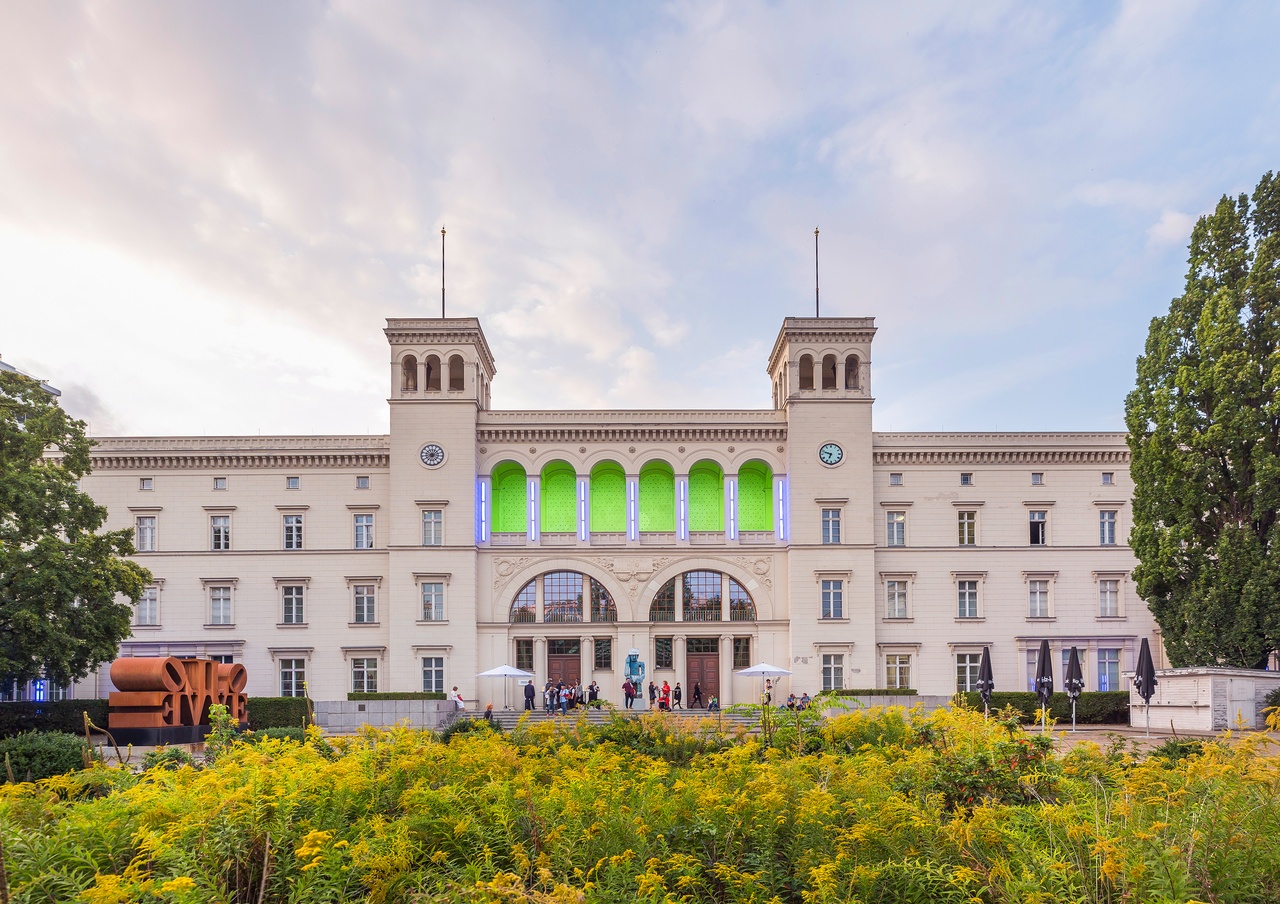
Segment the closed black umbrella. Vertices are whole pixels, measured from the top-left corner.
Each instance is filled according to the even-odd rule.
[[[994,688],[993,670],[991,663],[989,647],[984,647],[982,654],[976,687],[984,705],[984,714],[988,713],[991,694]]]
[[[1135,689],[1146,705],[1146,733],[1149,738],[1150,726],[1150,716],[1149,712],[1150,700],[1154,694],[1157,681],[1154,664],[1151,654],[1148,639],[1143,637],[1133,680]]]
[[[1077,648],[1073,645],[1070,650],[1069,658],[1064,679],[1064,689],[1071,701],[1073,732],[1076,727],[1076,702],[1084,688],[1084,679]]]
[[[1047,730],[1047,712],[1053,691],[1053,673],[1050,646],[1047,639],[1042,641],[1039,651],[1035,681],[1035,691],[1041,703],[1042,711],[1042,730]]]

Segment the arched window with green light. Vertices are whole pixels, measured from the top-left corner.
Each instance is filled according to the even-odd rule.
[[[594,533],[622,533],[626,531],[626,476],[621,465],[613,461],[604,461],[596,465],[590,472],[590,531]]]
[[[650,461],[641,468],[639,476],[639,528],[641,532],[666,532],[671,533],[675,531],[675,484],[673,468],[664,461]]]
[[[527,476],[524,468],[516,462],[506,461],[494,466],[491,472],[492,512],[492,531],[500,533],[523,533],[527,531]]]
[[[774,527],[772,496],[773,472],[769,465],[762,461],[752,460],[741,466],[738,473],[738,530],[743,531],[772,531]]]
[[[698,462],[690,469],[689,480],[689,530],[693,532],[724,532],[724,473],[721,467],[713,461],[704,460]]]
[[[576,484],[576,476],[574,468],[565,461],[554,461],[547,464],[541,472],[541,517],[540,530],[545,533],[571,533],[577,531]]]

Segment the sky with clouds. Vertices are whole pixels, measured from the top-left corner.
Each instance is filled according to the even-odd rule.
[[[877,430],[1117,430],[1149,322],[1182,287],[1189,229],[1223,195],[1250,191],[1264,171],[1280,169],[1280,6],[1271,3],[1121,2],[790,3],[100,2],[12,1],[0,5],[0,356],[63,389],[63,404],[99,434],[385,433],[389,379],[384,317],[439,315],[440,227],[448,228],[448,314],[480,317],[498,363],[495,408],[759,408],[771,403],[765,361],[783,316],[813,314],[813,228],[820,228],[823,314],[876,317],[873,381]]]

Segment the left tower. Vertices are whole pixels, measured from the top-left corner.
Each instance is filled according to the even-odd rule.
[[[389,559],[386,616],[390,622],[386,655],[390,673],[387,689],[397,691],[449,689],[457,685],[469,702],[475,700],[477,579],[476,516],[477,449],[476,440],[477,412],[488,409],[495,362],[477,318],[419,319],[388,318],[385,332],[390,348],[390,502],[386,517]]]

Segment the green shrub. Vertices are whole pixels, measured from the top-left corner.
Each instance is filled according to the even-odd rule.
[[[346,698],[350,701],[406,700],[445,700],[448,696],[443,692],[349,692]]]
[[[34,781],[86,768],[91,751],[84,738],[61,732],[27,732],[0,741],[0,759],[6,764],[5,782],[11,774],[15,782]]]
[[[449,743],[450,739],[456,735],[477,732],[493,732],[502,733],[501,725],[482,718],[461,718],[455,721],[440,733],[440,739],[442,743]]]
[[[270,728],[301,727],[311,724],[309,699],[301,697],[248,697],[248,728],[253,731]]]
[[[1265,700],[1266,710],[1272,710],[1280,708],[1280,686],[1267,693]]]
[[[298,726],[268,728],[255,731],[244,737],[248,741],[257,742],[267,739],[288,739],[302,743],[306,743],[306,729]]]
[[[1127,691],[1110,691],[1106,692],[1083,692],[1077,702],[1075,720],[1080,724],[1127,724],[1129,720],[1129,695]],[[1033,722],[1040,707],[1040,701],[1036,694],[1031,692],[993,692],[990,697],[990,710],[994,712],[1007,706],[1012,706],[1021,713],[1024,722]],[[1051,696],[1049,711],[1051,717],[1067,724],[1071,721],[1071,699],[1064,693],[1056,693]],[[980,711],[983,705],[981,698],[976,692],[957,694],[970,707]]]
[[[1202,753],[1205,745],[1203,741],[1198,739],[1170,739],[1150,750],[1150,756],[1159,758],[1172,765],[1190,757],[1196,756]]]
[[[174,770],[186,766],[195,766],[195,761],[191,754],[182,747],[166,747],[157,748],[144,755],[142,762],[142,768],[146,771],[154,769]]]
[[[12,702],[0,703],[0,738],[11,737],[23,732],[36,731],[57,731],[83,735],[84,729],[83,715],[87,712],[91,721],[99,727],[106,728],[108,723],[108,700],[85,699],[44,702]]]

